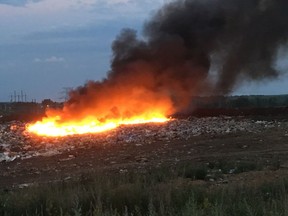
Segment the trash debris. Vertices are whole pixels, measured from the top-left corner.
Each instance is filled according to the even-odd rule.
[[[0,162],[4,162],[2,161],[9,162],[14,161],[18,156],[19,155],[14,155],[12,156],[8,154],[10,153],[7,152],[3,152],[5,153],[0,153]]]
[[[15,121],[7,123],[0,124],[0,162],[11,162],[17,159],[26,159],[39,156],[48,157],[66,152],[76,148],[88,148],[97,145],[107,146],[121,144],[130,145],[131,142],[135,147],[139,148],[143,145],[159,141],[164,141],[168,142],[179,139],[189,140],[196,136],[205,135],[210,135],[210,136],[230,134],[238,132],[253,133],[257,133],[269,128],[274,127],[285,126],[286,123],[274,121],[256,121],[242,117],[233,118],[221,117],[194,118],[184,119],[175,119],[165,123],[157,124],[123,125],[113,130],[102,133],[94,134],[66,136],[67,137],[42,137],[27,132],[25,123]],[[76,155],[69,155],[65,160],[72,160]],[[140,162],[147,162],[143,158]],[[248,149],[248,146],[241,146]]]

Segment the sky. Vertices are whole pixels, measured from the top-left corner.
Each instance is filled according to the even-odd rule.
[[[48,98],[58,102],[64,99],[66,89],[73,88],[82,85],[89,80],[100,80],[104,78],[110,67],[111,54],[111,44],[116,37],[123,28],[133,28],[140,32],[143,24],[150,16],[168,0],[41,0],[0,0],[0,101],[10,101],[15,91],[18,95],[22,90],[26,97],[27,101],[35,100],[39,102]],[[235,89],[234,95],[245,95],[258,94],[262,95],[273,94],[288,94],[288,54],[287,50],[280,50],[278,59],[275,65],[283,74],[274,80],[265,80],[261,82],[251,82],[247,81]]]

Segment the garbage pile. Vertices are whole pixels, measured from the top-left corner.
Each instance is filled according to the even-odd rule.
[[[42,137],[27,132],[25,123],[13,121],[8,123],[0,124],[0,162],[10,162],[19,159],[25,159],[40,156],[49,156],[62,153],[80,147],[84,148],[94,145],[115,145],[123,143],[130,143],[139,144],[152,143],[158,141],[166,141],[168,142],[179,139],[189,140],[196,136],[204,135],[211,136],[228,134],[240,132],[253,133],[257,133],[262,131],[266,128],[281,127],[286,122],[268,121],[259,121],[237,117],[239,118],[223,117],[210,117],[206,118],[174,119],[168,122],[159,124],[123,125],[113,130],[102,133],[61,137]]]

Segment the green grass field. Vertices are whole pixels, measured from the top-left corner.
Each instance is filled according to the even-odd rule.
[[[176,170],[168,168],[161,168],[143,173],[133,172],[120,173],[98,172],[91,174],[83,174],[79,179],[67,182],[61,182],[29,187],[22,189],[17,189],[1,192],[0,199],[0,216],[67,216],[71,215],[78,216],[86,215],[101,216],[170,216],[271,216],[288,216],[288,178],[279,178],[277,181],[255,185],[243,184],[234,186],[227,184],[218,186],[215,184],[209,184],[206,178],[211,170],[206,167],[202,167],[182,166]],[[199,185],[195,184],[195,179],[203,179]],[[256,167],[248,165],[251,170]]]

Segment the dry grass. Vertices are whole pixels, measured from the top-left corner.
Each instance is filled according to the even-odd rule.
[[[267,183],[262,183],[256,186],[243,186],[207,187],[207,185],[202,185],[192,184],[195,179],[205,179],[211,170],[209,167],[203,166],[194,167],[185,165],[180,167],[176,170],[171,170],[168,168],[163,168],[144,173],[107,174],[105,173],[83,174],[81,178],[72,182],[64,182],[30,187],[23,189],[0,193],[0,215],[7,216],[53,216],[60,215],[65,216],[71,215],[80,216],[84,215],[105,216],[116,216],[120,215],[135,216],[189,216],[193,215],[230,216],[288,216],[288,179],[283,178],[273,182]],[[254,166],[245,164],[243,170],[256,167]]]

